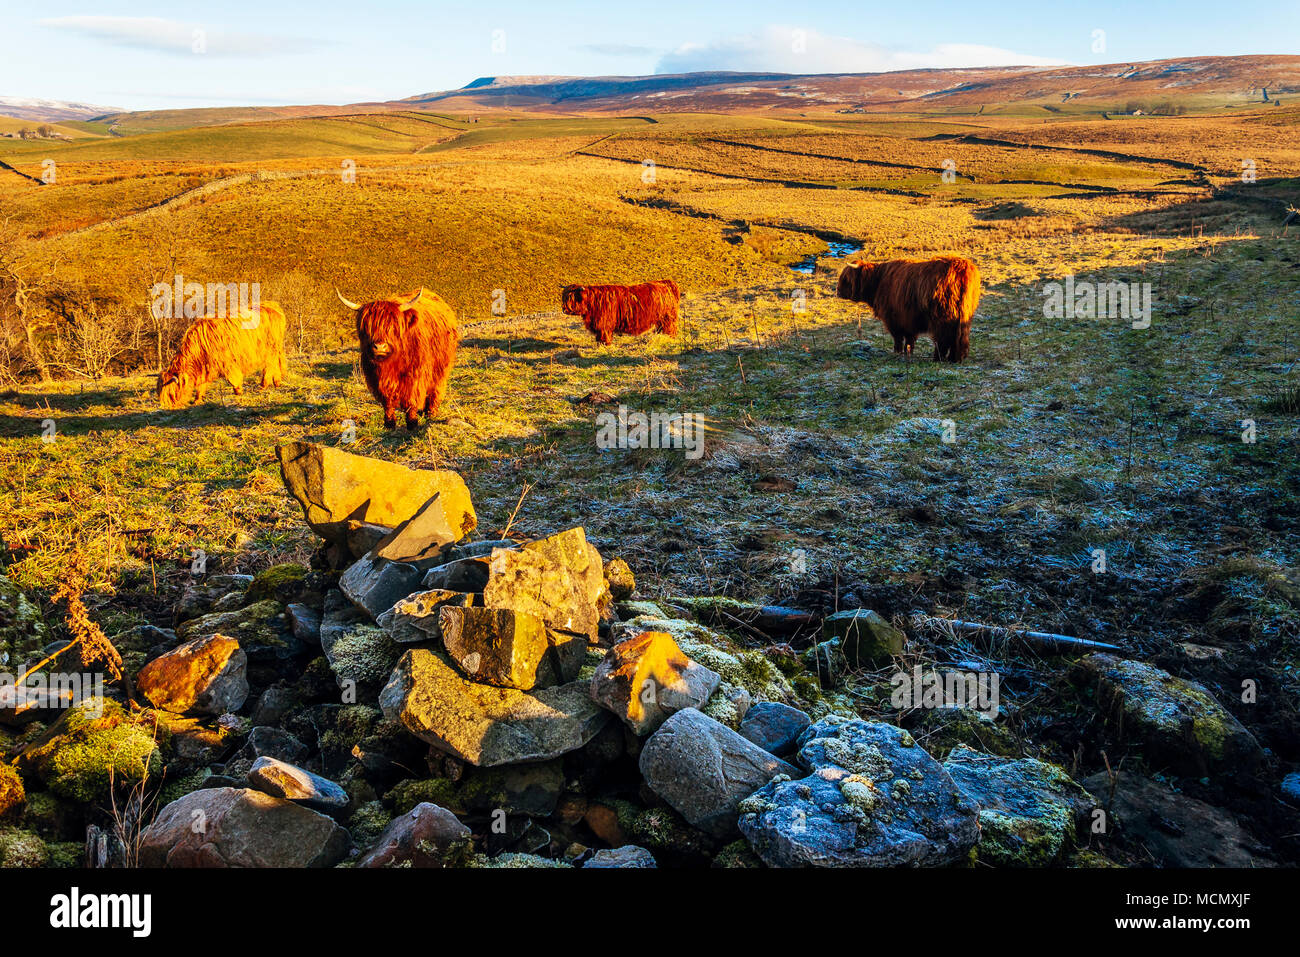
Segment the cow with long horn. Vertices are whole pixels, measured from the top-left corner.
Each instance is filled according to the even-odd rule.
[[[395,428],[398,411],[404,413],[407,429],[415,429],[422,413],[429,421],[437,411],[445,395],[459,343],[459,332],[455,313],[441,297],[422,288],[412,295],[357,304],[336,293],[343,304],[354,311],[363,373],[370,392],[383,407],[385,428]]]

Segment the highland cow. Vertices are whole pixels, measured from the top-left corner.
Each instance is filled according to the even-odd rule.
[[[176,409],[188,403],[192,394],[196,403],[201,403],[210,384],[221,377],[227,381],[236,395],[242,395],[244,377],[261,369],[263,387],[281,386],[288,370],[284,350],[286,318],[283,308],[273,302],[263,302],[256,316],[250,311],[243,311],[236,315],[199,318],[186,330],[177,354],[158,378],[156,390],[160,406],[165,409]]]
[[[910,355],[918,335],[928,334],[935,343],[934,359],[957,363],[966,358],[969,352],[969,332],[971,319],[980,298],[980,280],[978,268],[971,260],[958,257],[943,257],[924,261],[894,260],[881,263],[850,263],[839,275],[837,297],[869,305],[893,338],[895,352]]]
[[[428,420],[436,413],[445,395],[459,343],[459,333],[455,313],[447,303],[434,293],[422,289],[407,299],[391,298],[358,305],[339,295],[340,301],[355,311],[363,374],[372,396],[383,406],[385,428],[395,429],[398,410],[404,412],[407,429],[416,429],[420,413]]]
[[[601,344],[608,345],[615,334],[638,335],[653,329],[674,337],[678,330],[680,290],[672,280],[658,280],[636,285],[566,285],[562,292],[562,309],[565,314],[583,317],[585,327]]]

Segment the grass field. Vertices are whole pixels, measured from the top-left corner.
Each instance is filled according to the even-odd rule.
[[[1270,586],[1300,548],[1300,429],[1295,398],[1300,347],[1300,228],[1281,229],[1300,169],[1294,109],[1266,113],[1082,121],[1076,114],[821,116],[798,120],[688,114],[614,118],[454,117],[413,113],[278,119],[181,128],[141,119],[131,136],[54,145],[0,144],[0,160],[36,176],[47,154],[61,170],[57,186],[42,186],[0,169],[0,197],[38,259],[140,310],[150,284],[178,272],[199,281],[258,282],[288,305],[295,353],[285,388],[234,395],[221,383],[200,408],[159,412],[148,364],[97,380],[13,381],[0,395],[0,527],[13,581],[41,597],[58,584],[73,550],[90,559],[94,611],[117,622],[165,622],[197,548],[222,570],[255,571],[281,561],[307,561],[316,544],[280,482],[273,447],[291,437],[341,445],[355,424],[351,451],[465,474],[485,532],[503,527],[538,535],[580,523],[604,554],[627,557],[645,595],[716,594],[833,608],[847,589],[886,615],[918,608],[1125,644],[1156,660],[1185,641],[1227,648],[1237,668],[1199,675],[1210,684],[1256,667],[1281,694],[1248,724],[1280,756],[1300,761],[1300,614]],[[896,357],[871,313],[835,299],[830,240],[849,242],[872,258],[962,253],[978,260],[986,282],[967,364],[950,366]],[[358,373],[349,320],[332,289],[358,300],[421,286],[438,291],[469,324],[440,419],[416,433],[387,433]],[[575,319],[558,315],[558,285],[674,277],[684,290],[682,335],[594,344]],[[620,404],[634,410],[702,413],[711,424],[706,456],[696,462],[670,450],[598,450],[595,416]],[[1137,330],[1125,319],[1048,319],[1043,287],[1068,275],[1079,282],[1152,284],[1151,327]],[[1078,734],[1032,722],[1050,670],[1023,662],[1025,680],[1011,689],[1044,755],[1078,765]],[[218,188],[159,210],[159,204],[215,182]],[[506,290],[508,316],[493,320],[494,291]],[[1109,574],[1090,570],[1095,549],[1107,551]],[[788,268],[810,254],[818,258],[811,276]],[[1242,159],[1255,161],[1259,181],[1241,182]],[[261,168],[283,178],[240,178]],[[356,183],[338,175],[353,160]]]

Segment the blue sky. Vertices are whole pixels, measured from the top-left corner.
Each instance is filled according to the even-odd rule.
[[[409,0],[317,0],[311,4],[264,0],[226,0],[220,3],[149,2],[78,4],[0,0],[0,95],[69,100],[137,109],[245,104],[342,103],[396,98],[463,85],[478,76],[532,74],[627,75],[719,69],[817,73],[1020,63],[1113,63],[1181,56],[1300,52],[1300,2],[1290,0],[1263,8],[1201,0],[1059,4],[1048,2],[834,2],[813,6],[794,2],[686,0],[434,3]],[[1104,31],[1104,52],[1094,52],[1094,31]]]

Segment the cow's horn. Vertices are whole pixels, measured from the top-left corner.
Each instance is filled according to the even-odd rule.
[[[423,287],[420,287],[411,299],[403,304],[401,308],[404,310],[410,309],[416,305],[424,292]]]
[[[353,302],[343,297],[336,287],[336,294],[341,302],[350,309],[355,311],[360,308],[359,304]]]

